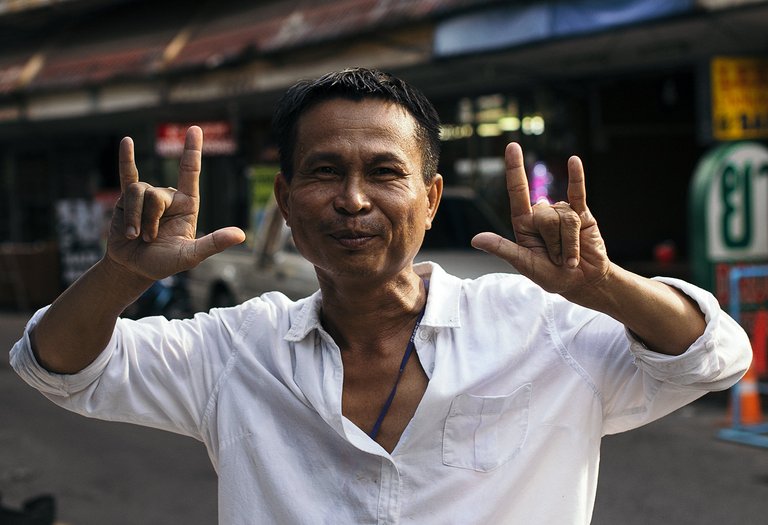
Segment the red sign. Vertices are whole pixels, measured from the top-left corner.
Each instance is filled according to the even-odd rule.
[[[203,131],[203,155],[233,155],[237,150],[237,143],[234,137],[231,124],[226,121],[211,121],[207,122],[196,123]],[[168,158],[180,157],[182,153],[187,129],[193,124],[183,123],[162,123],[157,126],[155,149],[158,155]]]
[[[768,308],[768,277],[744,277],[738,280],[739,296],[739,323],[751,337],[754,354],[754,366],[757,373],[763,376],[768,368],[768,355],[766,355],[766,341],[765,318],[760,323],[760,317],[765,315]],[[730,310],[730,270],[735,267],[743,267],[748,265],[741,263],[720,263],[715,265],[715,294],[722,307],[726,310]]]
[[[760,277],[751,277],[739,279],[739,297],[741,305],[768,306],[768,278]],[[741,266],[746,266],[746,264],[723,263],[715,264],[715,294],[719,302],[724,308],[728,308],[730,304],[730,288],[729,275],[731,268]]]

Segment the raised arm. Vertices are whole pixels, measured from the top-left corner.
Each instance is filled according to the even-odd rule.
[[[479,233],[472,241],[473,246],[502,258],[547,291],[560,294],[570,301],[607,314],[624,324],[650,348],[658,352],[674,355],[682,353],[704,332],[705,324],[702,312],[692,300],[674,288],[629,272],[610,261],[596,221],[587,206],[584,172],[581,160],[574,156],[568,160],[568,202],[531,204],[522,151],[517,143],[507,145],[505,153],[506,180],[511,209],[511,217],[516,243],[492,233]]]
[[[74,373],[83,369],[95,359],[108,343],[118,317],[124,309],[141,295],[154,281],[193,267],[206,258],[244,240],[245,235],[238,227],[220,229],[196,240],[195,236],[199,204],[199,179],[201,166],[202,132],[197,126],[188,130],[179,169],[178,189],[154,187],[139,181],[132,140],[126,137],[121,141],[119,155],[121,194],[114,211],[104,257],[63,293],[51,306],[31,333],[33,349],[40,364],[51,372]]]

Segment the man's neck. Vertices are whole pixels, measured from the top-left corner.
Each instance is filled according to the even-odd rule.
[[[322,308],[321,319],[325,328],[341,348],[348,351],[374,351],[387,347],[386,342],[391,339],[398,339],[404,331],[408,332],[412,329],[416,319],[425,306],[427,293],[422,279],[410,269],[384,282],[377,283],[361,280],[320,279],[322,294]]]

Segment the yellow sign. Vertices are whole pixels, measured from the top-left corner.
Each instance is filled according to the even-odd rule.
[[[712,122],[713,135],[716,140],[736,140],[762,138],[768,137],[768,59],[748,58],[732,58],[718,57],[711,61]]]

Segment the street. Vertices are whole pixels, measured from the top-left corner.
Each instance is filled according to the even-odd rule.
[[[161,525],[173,524],[200,525],[216,523],[216,478],[203,446],[192,439],[134,426],[89,420],[62,410],[22,383],[8,366],[8,350],[20,334],[27,315],[0,314],[0,487],[3,505],[18,508],[25,499],[48,492],[56,497],[60,525]],[[715,433],[726,421],[725,396],[717,393],[644,428],[604,439],[600,479],[593,525],[684,525],[763,524],[768,522],[768,450],[718,440]]]
[[[720,394],[701,400],[643,428],[622,434],[608,437],[603,440],[600,475],[593,525],[760,525],[768,523],[768,449],[750,447],[716,439],[717,432],[727,421],[727,410]]]
[[[59,523],[70,525],[208,525],[216,523],[216,476],[202,444],[190,438],[138,426],[90,420],[58,408],[22,382],[8,365],[8,351],[23,329],[24,315],[0,316],[0,404],[0,493],[4,507],[19,508],[24,500],[43,493],[54,494],[57,503]]]

